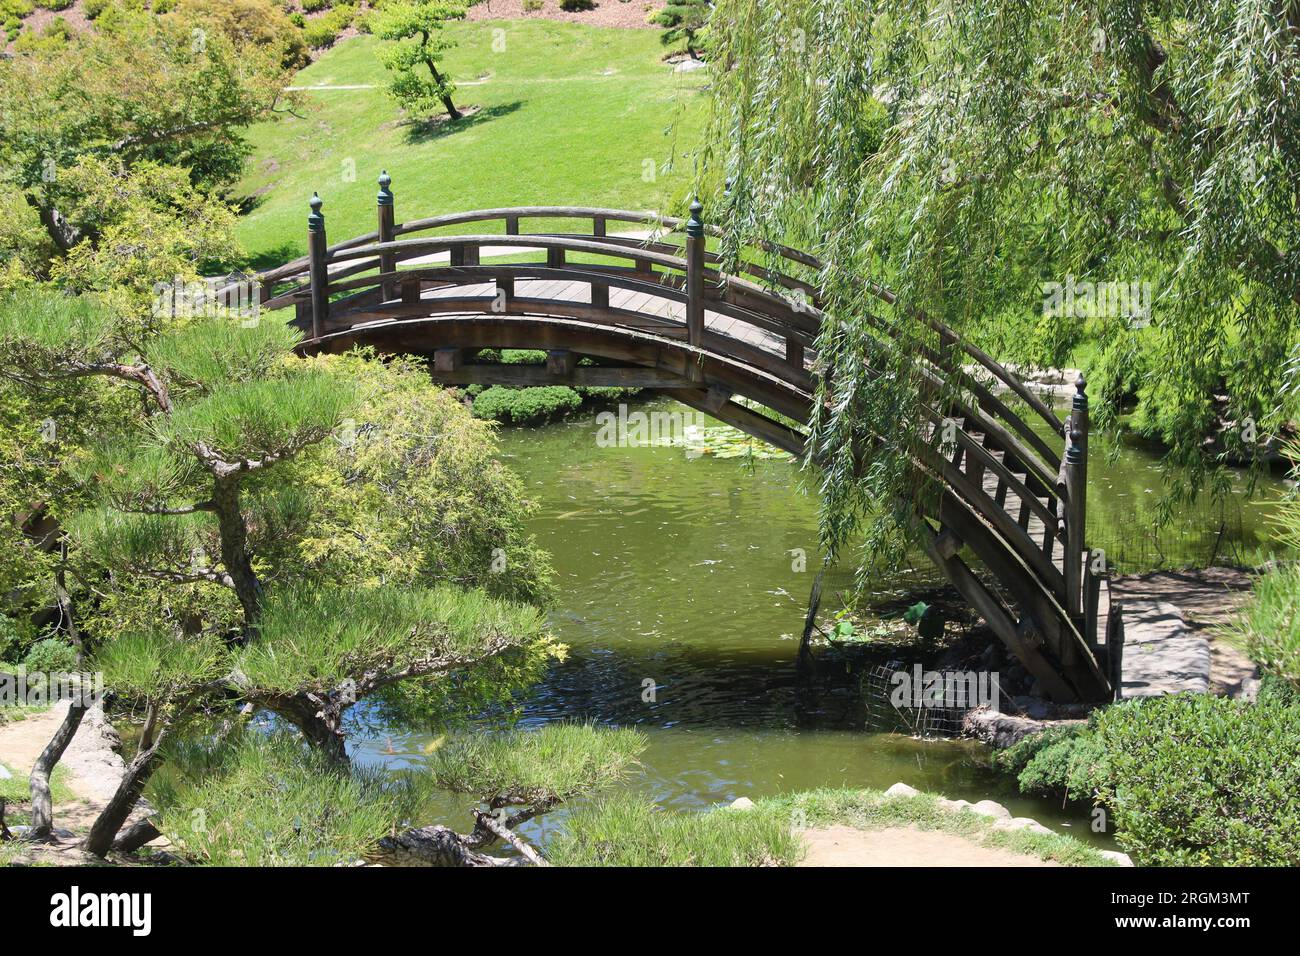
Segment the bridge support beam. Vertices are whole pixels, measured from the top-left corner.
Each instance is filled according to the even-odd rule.
[[[1085,390],[1086,380],[1080,375],[1077,382],[1068,429],[1068,444],[1062,465],[1062,473],[1065,490],[1065,549],[1063,562],[1066,596],[1066,611],[1074,619],[1081,622],[1084,615],[1084,593],[1083,568],[1086,522],[1088,401]],[[1084,635],[1088,640],[1095,641],[1095,635]]]

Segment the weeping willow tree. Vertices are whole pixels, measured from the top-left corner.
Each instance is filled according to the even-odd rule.
[[[823,466],[823,533],[832,551],[842,545],[865,509],[912,497],[907,456],[924,428],[916,407],[921,384],[907,356],[917,344],[937,344],[926,315],[942,321],[1002,357],[1040,365],[1062,364],[1081,343],[1096,352],[1089,364],[1095,417],[1113,426],[1124,401],[1138,399],[1138,414],[1169,446],[1171,498],[1192,494],[1216,477],[1221,454],[1283,426],[1286,361],[1295,354],[1300,314],[1300,4],[1294,0],[1098,0],[938,2],[934,0],[719,0],[712,23],[716,87],[704,166],[708,180],[729,183],[713,214],[732,232],[725,251],[734,257],[748,240],[764,239],[808,248],[826,263],[818,277],[829,316],[818,344],[823,375],[809,449]],[[1121,287],[1149,300],[1116,308],[1099,293]],[[1206,438],[1217,431],[1225,440],[1206,455]],[[894,290],[898,298],[883,301],[875,282]]]

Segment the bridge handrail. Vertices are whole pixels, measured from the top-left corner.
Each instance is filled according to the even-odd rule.
[[[409,221],[392,227],[394,236],[480,221],[516,221],[526,218],[592,219],[594,234],[596,221],[652,224],[675,232],[684,228],[685,220],[652,212],[588,206],[523,206],[519,207],[499,207],[446,214]],[[913,310],[931,329],[952,342],[968,356],[1006,386],[1040,416],[1058,436],[1065,436],[1065,424],[1046,403],[1016,375],[981,349],[964,339],[948,326],[921,310]],[[752,245],[804,267],[819,271],[826,265],[818,257],[766,239],[757,239]],[[259,274],[263,283],[281,281],[306,272],[311,257],[305,256],[285,265]],[[741,263],[741,270],[771,280],[786,280],[795,287],[806,287],[810,284],[796,277],[745,261]],[[377,230],[326,248],[327,255],[331,257],[378,240]],[[868,290],[887,305],[898,306],[897,295],[877,282],[868,282]],[[721,227],[705,224],[705,233],[715,237],[726,235]],[[514,233],[540,239],[545,235]]]

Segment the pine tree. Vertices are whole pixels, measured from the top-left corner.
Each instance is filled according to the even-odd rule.
[[[342,715],[357,701],[405,681],[464,671],[513,653],[522,672],[549,652],[538,610],[443,583],[387,585],[341,579],[336,566],[326,561],[316,575],[300,555],[277,555],[275,544],[302,524],[301,465],[326,451],[325,444],[361,405],[356,381],[330,364],[293,358],[298,332],[278,322],[244,322],[224,314],[173,324],[141,342],[109,307],[96,300],[36,286],[0,299],[0,348],[7,376],[36,389],[69,379],[102,378],[136,394],[139,413],[116,432],[102,437],[71,469],[92,492],[89,505],[63,520],[73,567],[79,577],[121,589],[140,581],[167,588],[202,587],[234,598],[198,622],[145,614],[139,605],[104,629],[90,657],[114,692],[139,705],[145,716],[140,743],[116,794],[92,826],[85,848],[101,856],[108,851],[161,757],[163,744],[197,714],[241,702],[273,711],[295,725],[328,759],[346,768]],[[81,715],[71,711],[64,734],[69,740]]]
[[[713,9],[713,4],[707,0],[673,0],[651,18],[651,22],[667,27],[662,39],[665,45],[683,42],[691,57],[698,58],[700,47],[698,40],[699,34],[706,28]]]
[[[379,12],[372,26],[374,36],[393,42],[380,53],[385,67],[393,74],[389,91],[407,111],[419,117],[436,114],[439,104],[453,121],[463,117],[453,102],[454,84],[438,67],[442,53],[454,44],[441,34],[446,21],[465,18],[465,7],[454,3],[434,2],[415,2],[387,5]]]

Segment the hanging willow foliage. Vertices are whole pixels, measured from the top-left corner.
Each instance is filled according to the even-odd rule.
[[[823,538],[832,551],[842,546],[863,515],[916,494],[906,456],[922,433],[917,377],[907,356],[919,344],[936,345],[919,309],[1001,356],[1038,365],[1060,364],[1086,336],[1098,344],[1093,374],[1094,417],[1113,426],[1121,399],[1135,392],[1169,449],[1171,492],[1189,495],[1218,473],[1202,442],[1217,423],[1214,395],[1231,396],[1230,418],[1266,434],[1285,418],[1283,371],[1300,331],[1300,0],[961,0],[718,0],[711,23],[714,105],[702,164],[708,181],[730,183],[710,211],[730,232],[727,255],[758,238],[809,249],[827,264],[818,278],[830,316],[818,345],[824,377],[810,445],[823,471]],[[1136,291],[1137,310],[1100,297],[1046,309],[1047,282],[1072,291],[1086,281]],[[873,281],[897,291],[897,306],[880,300]]]

